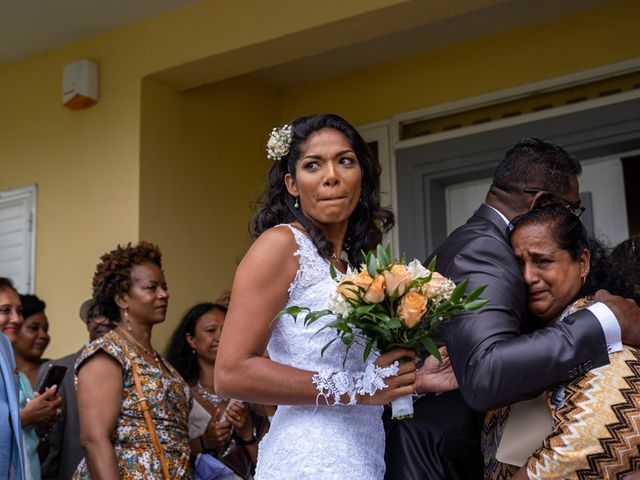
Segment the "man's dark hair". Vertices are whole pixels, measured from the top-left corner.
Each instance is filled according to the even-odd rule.
[[[571,177],[580,175],[582,171],[580,162],[561,147],[535,138],[524,138],[518,142],[506,152],[505,156],[496,169],[493,179],[493,185],[501,190],[512,193],[521,192],[524,187],[535,188],[557,194],[569,193]]]

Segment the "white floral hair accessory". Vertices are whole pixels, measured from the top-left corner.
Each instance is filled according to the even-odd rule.
[[[267,157],[272,160],[277,161],[288,154],[292,140],[292,130],[290,125],[286,124],[280,127],[274,127],[271,132],[267,145]]]

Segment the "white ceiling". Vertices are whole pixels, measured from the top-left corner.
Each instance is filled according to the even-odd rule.
[[[196,3],[201,0],[0,0],[0,64],[4,64],[44,52],[103,33],[148,17],[154,16]]]

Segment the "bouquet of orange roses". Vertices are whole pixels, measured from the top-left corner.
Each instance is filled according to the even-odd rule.
[[[384,353],[395,348],[424,349],[441,361],[440,353],[434,339],[441,338],[438,329],[443,322],[454,318],[456,314],[480,309],[489,301],[479,298],[485,287],[479,287],[467,294],[468,281],[464,280],[457,285],[449,279],[434,271],[436,261],[435,257],[426,268],[416,259],[408,263],[405,258],[398,260],[392,256],[390,246],[378,245],[376,252],[369,252],[363,265],[357,271],[348,270],[344,275],[338,275],[331,264],[331,276],[338,284],[330,299],[329,309],[314,311],[304,307],[292,306],[279,313],[291,315],[295,319],[300,312],[308,312],[304,320],[306,326],[326,315],[335,315],[335,320],[325,325],[321,330],[330,328],[336,331],[336,336],[323,347],[322,354],[331,343],[341,340],[349,350],[353,344],[364,345],[364,362],[372,352]],[[410,395],[396,400],[392,403],[393,418],[405,418],[413,416],[413,403]]]

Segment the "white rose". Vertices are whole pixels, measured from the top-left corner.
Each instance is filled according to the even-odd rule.
[[[336,291],[331,294],[329,301],[329,309],[333,311],[337,316],[345,318],[353,311],[352,305],[339,293]]]
[[[423,278],[429,275],[430,271],[422,265],[422,263],[417,259],[412,260],[407,266],[407,270],[412,274],[413,279]]]

